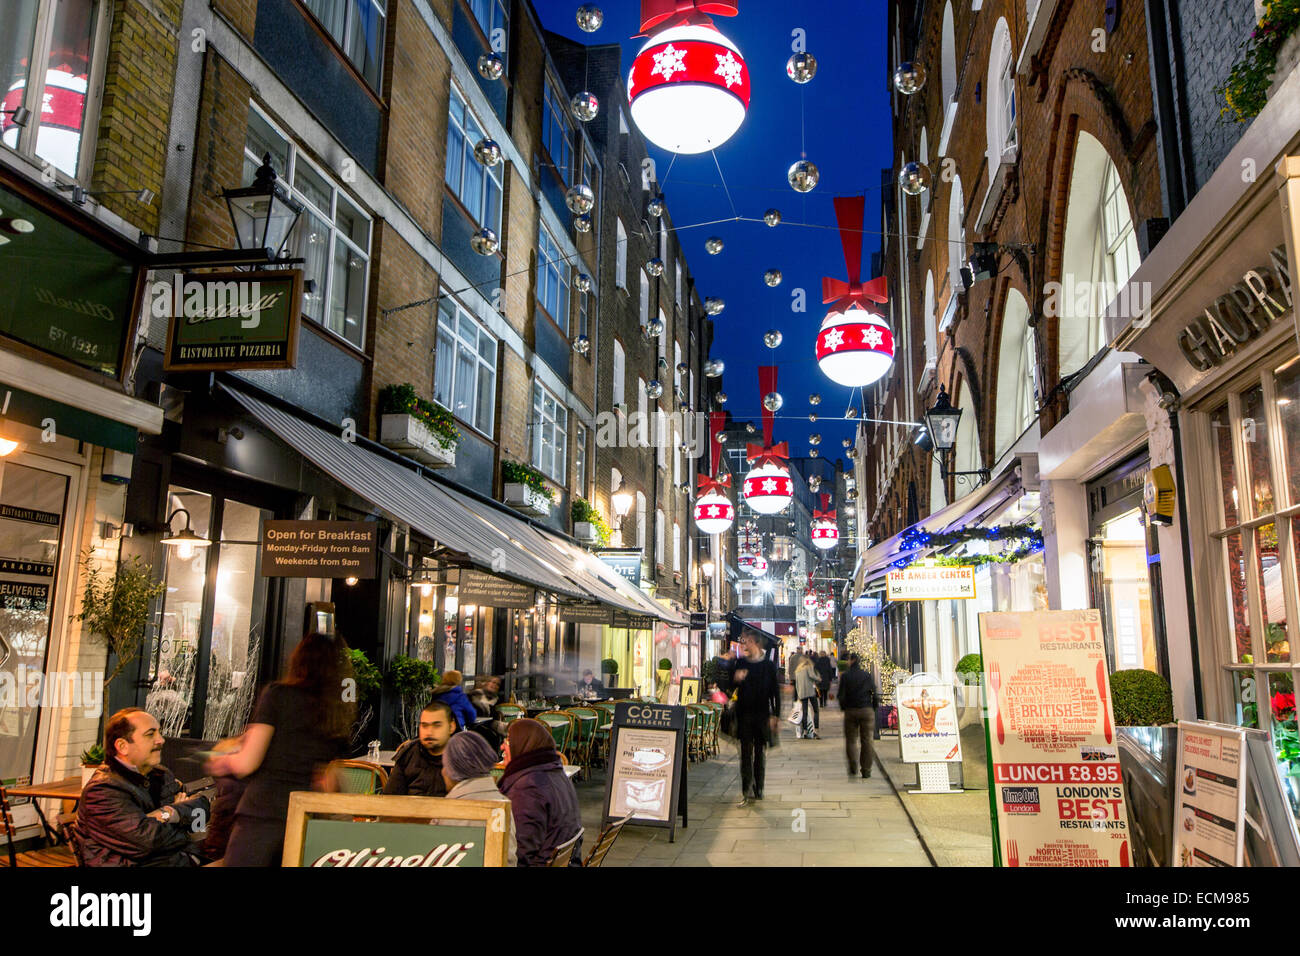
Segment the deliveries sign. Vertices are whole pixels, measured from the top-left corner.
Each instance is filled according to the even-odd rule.
[[[1099,612],[1095,610],[979,614],[981,649],[988,679],[989,714],[986,720],[992,776],[990,793],[996,808],[994,832],[995,862],[1010,866],[1131,866],[1127,813],[1115,735]]]
[[[952,599],[971,599],[975,597],[974,567],[915,565],[902,570],[889,572],[887,576],[888,601],[910,601]]]

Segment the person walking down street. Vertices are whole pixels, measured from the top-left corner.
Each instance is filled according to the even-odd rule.
[[[854,777],[860,772],[863,778],[871,778],[873,759],[872,744],[877,692],[872,675],[862,667],[859,655],[855,653],[849,655],[849,668],[840,675],[838,698],[845,717],[844,724],[849,777]]]
[[[836,666],[826,651],[822,651],[814,663],[820,678],[818,689],[820,703],[823,708],[827,705],[830,688],[836,673]]]
[[[581,828],[578,798],[572,781],[566,776],[550,730],[538,720],[522,718],[510,723],[503,752],[505,771],[499,783],[500,792],[510,800],[516,832],[518,865],[522,867],[546,866],[557,848],[578,834]],[[580,865],[581,839],[574,848],[571,865]]]
[[[805,657],[799,665],[795,673],[795,693],[802,710],[802,718],[800,726],[800,736],[819,740],[818,674],[811,658]]]
[[[779,738],[780,687],[775,664],[766,656],[761,635],[751,630],[744,630],[740,637],[742,655],[735,662],[731,675],[731,686],[735,693],[736,732],[741,754],[742,807],[749,805],[752,800],[762,800],[765,778],[765,750]]]
[[[448,670],[443,673],[442,683],[433,689],[432,700],[446,703],[451,709],[461,729],[472,726],[479,718],[479,714],[462,687],[463,678],[461,672],[454,670]]]
[[[795,683],[795,675],[800,665],[805,659],[803,655],[797,650],[787,656],[786,665],[785,676],[788,683],[793,687]]]

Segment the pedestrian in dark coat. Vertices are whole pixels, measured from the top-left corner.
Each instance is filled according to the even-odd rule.
[[[730,689],[735,691],[735,727],[741,753],[742,808],[754,800],[762,800],[765,780],[765,752],[767,747],[775,745],[779,734],[780,688],[775,664],[767,657],[762,636],[750,628],[740,633],[742,655],[734,663],[730,676]]]
[[[849,776],[854,777],[860,770],[862,778],[870,778],[872,771],[872,743],[877,693],[873,677],[869,672],[861,667],[859,654],[851,654],[849,658],[850,666],[840,677],[838,699],[845,716],[845,734]],[[855,747],[855,736],[859,740]]]
[[[566,775],[549,729],[539,721],[523,718],[509,724],[505,749],[506,768],[498,785],[502,794],[510,800],[516,832],[518,866],[546,866],[557,847],[576,836],[581,828],[578,798],[573,783]],[[570,865],[580,865],[581,839],[574,850]]]
[[[837,670],[836,666],[827,653],[823,651],[817,658],[814,665],[820,678],[818,689],[821,707],[825,707],[827,704],[829,691]]]
[[[471,726],[480,718],[478,712],[464,691],[462,684],[463,678],[460,672],[455,670],[448,670],[443,674],[442,683],[433,690],[432,700],[445,702],[451,709],[461,729]]]

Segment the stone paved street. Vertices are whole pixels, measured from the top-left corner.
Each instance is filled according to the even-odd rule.
[[[878,763],[870,780],[847,777],[841,714],[833,701],[822,713],[821,740],[798,740],[790,723],[783,723],[780,746],[769,752],[764,800],[748,808],[736,808],[740,795],[738,749],[724,741],[719,755],[705,762],[688,765],[689,825],[669,844],[667,829],[627,826],[605,862],[605,866],[928,866],[933,865],[898,798]],[[604,771],[597,770],[589,781],[577,783],[587,837],[598,833],[605,782]]]

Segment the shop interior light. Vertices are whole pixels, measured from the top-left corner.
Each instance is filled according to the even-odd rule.
[[[458,597],[455,595],[448,595],[445,599],[444,603],[445,611],[448,613],[453,614],[457,613],[459,606]]]
[[[167,518],[166,525],[168,532],[161,540],[162,544],[176,548],[177,557],[184,561],[194,557],[195,549],[209,547],[212,542],[205,538],[199,536],[191,530],[191,516],[187,509],[177,508]],[[177,514],[185,514],[185,526],[180,532],[172,533],[170,527]]]
[[[348,576],[345,580],[345,584],[350,587],[354,587],[358,583],[359,579],[354,576]]]
[[[11,454],[18,448],[19,442],[5,438],[0,437],[0,457],[5,457]]]

